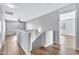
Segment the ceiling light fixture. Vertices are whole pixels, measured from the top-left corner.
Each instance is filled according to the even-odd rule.
[[[7,6],[10,8],[14,8],[16,7],[12,4],[8,3],[6,3],[6,7]]]

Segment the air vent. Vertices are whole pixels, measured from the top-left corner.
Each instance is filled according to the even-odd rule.
[[[5,11],[5,14],[12,15],[13,15],[13,12],[7,11]]]

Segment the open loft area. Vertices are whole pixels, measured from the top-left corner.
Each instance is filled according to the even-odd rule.
[[[79,22],[78,24],[79,20],[79,4],[77,3],[0,3],[0,55],[79,55]]]

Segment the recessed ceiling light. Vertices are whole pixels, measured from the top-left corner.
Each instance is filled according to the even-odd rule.
[[[12,4],[8,3],[6,3],[6,7],[7,6],[10,8],[14,8],[16,7]]]

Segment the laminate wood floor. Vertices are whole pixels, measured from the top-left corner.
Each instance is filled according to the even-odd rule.
[[[1,49],[0,50],[0,54],[3,55],[25,55],[25,53],[18,43],[17,42],[16,36],[9,36],[11,37],[6,37],[5,42]]]
[[[35,49],[32,50],[32,55],[79,55],[79,51],[76,51],[75,48],[75,41],[74,43],[75,39],[76,38],[70,37],[63,37],[62,35],[61,39],[60,44],[53,44],[47,47],[42,47]],[[18,43],[17,42],[16,36],[9,36],[11,37],[6,37],[5,43],[0,50],[0,55],[25,55],[25,53]]]
[[[75,38],[74,37],[62,36],[61,37],[60,44],[53,44],[47,47],[42,47],[35,49],[33,49],[31,53],[33,54],[31,55],[79,55],[79,51],[76,51],[75,48]]]

